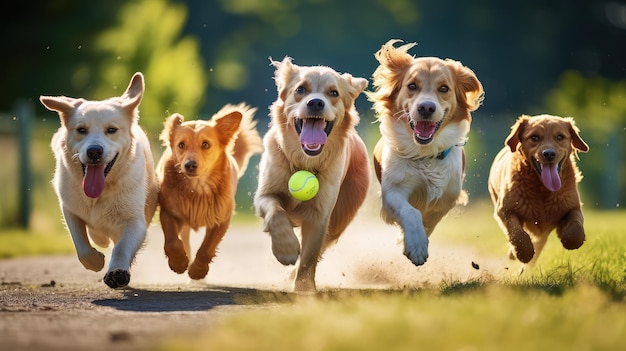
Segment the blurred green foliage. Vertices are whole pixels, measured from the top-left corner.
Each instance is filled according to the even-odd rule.
[[[155,145],[165,116],[178,111],[188,119],[209,117],[224,104],[244,101],[258,108],[259,132],[266,132],[268,107],[277,96],[269,60],[291,56],[298,65],[324,65],[368,79],[377,66],[373,53],[392,37],[419,44],[410,52],[417,56],[436,56],[459,60],[476,72],[486,91],[486,101],[475,113],[469,142],[466,187],[473,199],[487,196],[486,180],[491,161],[502,145],[512,123],[521,114],[548,113],[575,117],[591,152],[581,155],[580,167],[585,176],[581,188],[586,206],[616,208],[626,201],[624,158],[626,143],[625,117],[626,63],[626,4],[601,0],[570,0],[507,2],[492,0],[464,1],[400,0],[109,0],[105,2],[60,0],[35,0],[27,2],[5,2],[0,9],[0,41],[3,47],[0,63],[4,68],[0,99],[0,135],[15,132],[14,107],[18,100],[28,100],[36,109],[36,126],[43,131],[33,136],[48,141],[59,120],[38,103],[38,95],[62,95],[99,99],[121,94],[135,70],[146,75],[146,93],[140,109],[142,125]],[[237,194],[238,211],[250,211],[256,183],[258,157],[254,156]],[[355,102],[362,119],[359,129],[368,145],[374,144],[379,135],[370,103],[362,94]],[[0,188],[1,208],[9,214],[14,206],[5,204],[10,193]],[[53,169],[46,169],[39,177],[48,179]],[[155,146],[155,159],[162,151]]]

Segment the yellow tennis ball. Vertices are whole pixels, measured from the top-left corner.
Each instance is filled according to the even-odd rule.
[[[290,178],[288,184],[289,190],[293,197],[297,199],[302,201],[306,201],[311,199],[315,197],[319,189],[319,182],[316,176],[312,173],[308,171],[302,170],[294,173]]]

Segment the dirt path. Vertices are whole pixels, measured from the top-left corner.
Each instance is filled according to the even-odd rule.
[[[291,290],[292,268],[282,266],[271,254],[269,237],[262,232],[260,222],[249,225],[234,225],[224,239],[207,278],[202,281],[190,282],[186,275],[177,275],[169,270],[162,248],[163,241],[161,229],[153,224],[150,230],[147,245],[139,254],[133,267],[130,288],[119,290],[108,289],[101,280],[104,273],[85,270],[74,256],[24,258],[0,261],[0,344],[4,350],[111,350],[126,350],[149,349],[169,338],[208,328],[218,319],[244,310],[272,308],[272,304],[259,303],[256,297],[261,291],[282,292]],[[319,289],[358,288],[389,289],[440,283],[444,279],[466,280],[485,274],[496,274],[506,265],[505,261],[486,261],[470,248],[444,246],[431,242],[429,262],[421,267],[415,267],[403,256],[396,242],[398,229],[369,219],[371,214],[358,217],[337,244],[327,252],[318,267],[317,283]],[[197,247],[202,235],[194,234],[191,247]],[[480,262],[480,269],[472,268],[472,262]]]

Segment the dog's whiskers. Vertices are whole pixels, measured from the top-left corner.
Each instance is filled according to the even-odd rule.
[[[405,110],[401,110],[396,112],[393,114],[393,117],[399,120],[402,119],[409,119],[409,112]]]

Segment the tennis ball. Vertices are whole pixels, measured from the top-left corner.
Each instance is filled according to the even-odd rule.
[[[302,170],[294,173],[290,178],[288,184],[291,195],[295,198],[301,201],[306,201],[311,199],[315,197],[319,189],[319,182],[316,176],[312,173],[308,171]]]

